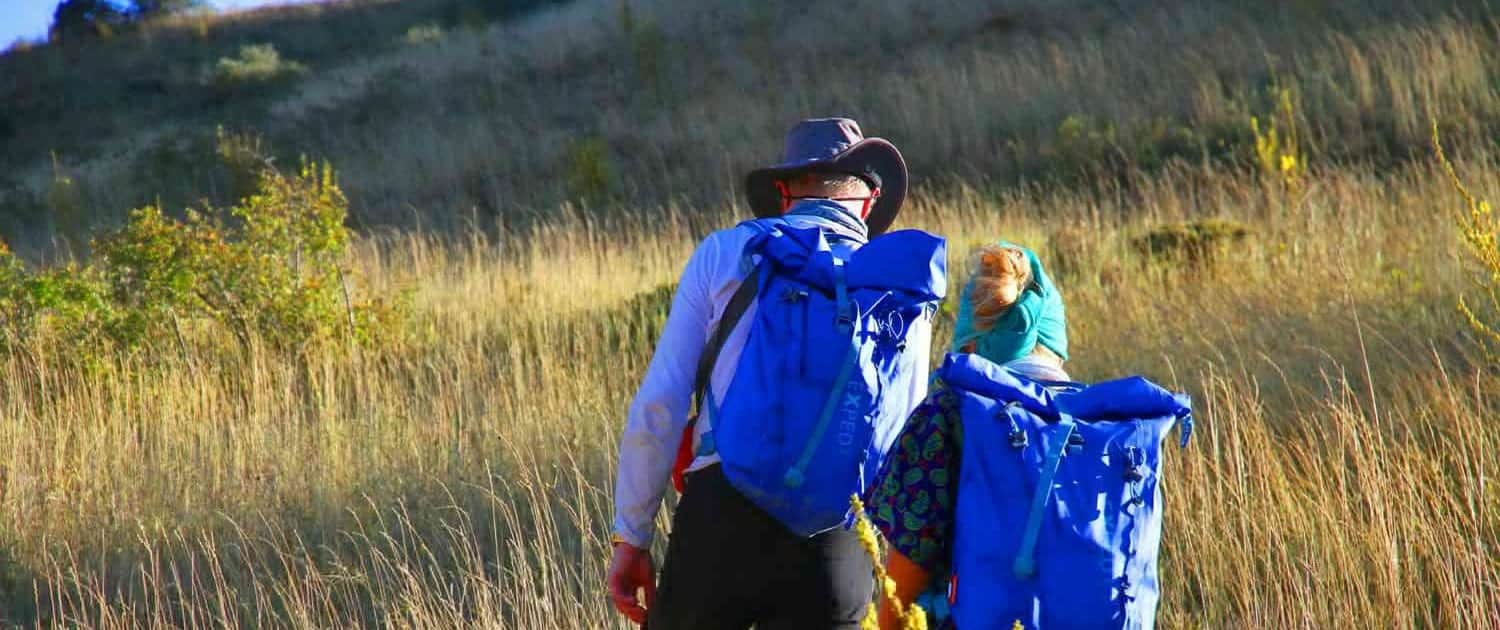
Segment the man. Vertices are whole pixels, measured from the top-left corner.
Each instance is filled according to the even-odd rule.
[[[745,192],[758,220],[709,235],[695,251],[684,270],[654,356],[629,413],[620,448],[613,553],[608,582],[614,604],[625,616],[654,630],[729,628],[792,629],[855,628],[863,615],[872,593],[871,566],[852,532],[838,526],[803,536],[738,490],[714,446],[715,417],[702,417],[703,400],[724,401],[731,389],[758,305],[733,305],[748,274],[746,246],[773,227],[821,229],[835,257],[844,257],[890,227],[904,199],[908,173],[897,148],[880,138],[864,138],[854,120],[836,119],[805,120],[788,132],[784,163],[752,172],[746,177]],[[700,419],[693,424],[686,488],[676,511],[658,593],[649,550],[654,523],[689,416],[689,404],[695,393],[695,371],[708,380],[700,398]],[[908,390],[889,397],[897,404],[920,401],[925,391],[930,326],[903,338],[902,351],[921,358],[921,373],[900,383]],[[726,335],[714,335],[725,319],[731,320]],[[805,409],[797,414],[815,417],[819,409]],[[942,261],[932,265],[941,274]]]

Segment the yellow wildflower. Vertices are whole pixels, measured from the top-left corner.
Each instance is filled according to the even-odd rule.
[[[874,568],[876,584],[880,585],[883,599],[890,601],[901,623],[900,627],[904,630],[927,630],[926,613],[922,608],[914,603],[906,605],[897,597],[895,581],[886,573],[880,554],[878,535],[866,515],[864,506],[857,495],[851,495],[850,504],[856,516],[855,527],[860,543],[871,560]],[[878,612],[879,608],[878,604],[868,608],[867,613],[861,624],[863,630],[878,630]]]

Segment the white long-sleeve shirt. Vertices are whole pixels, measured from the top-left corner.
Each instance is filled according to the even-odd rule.
[[[627,543],[642,548],[648,547],[654,535],[654,520],[667,487],[680,438],[688,420],[698,360],[729,302],[746,275],[741,263],[744,247],[758,232],[752,227],[741,226],[712,233],[699,244],[683,271],[664,328],[644,378],[630,409],[620,446],[618,475],[615,490],[614,532]],[[715,400],[724,400],[757,308],[753,302],[725,341],[709,378]],[[928,357],[930,334],[908,337],[907,344],[917,357]],[[927,363],[921,361],[911,401],[921,400],[925,394]],[[717,454],[697,456],[687,470],[696,470],[719,461]],[[816,225],[819,219],[791,214],[783,219],[791,226]],[[703,433],[709,430],[706,419],[700,418],[693,435],[695,452]]]

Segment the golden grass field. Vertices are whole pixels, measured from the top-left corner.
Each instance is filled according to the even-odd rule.
[[[602,592],[614,440],[662,316],[660,291],[693,246],[686,224],[669,212],[632,226],[569,219],[524,238],[446,242],[414,234],[364,241],[356,265],[370,285],[415,286],[419,340],[380,352],[331,350],[300,361],[210,343],[181,360],[84,372],[42,352],[11,355],[2,364],[4,494],[0,514],[11,593],[37,586],[34,615],[49,622],[109,627],[137,625],[452,626],[595,628],[619,624]],[[1460,202],[1432,167],[1383,174],[1357,170],[1313,173],[1302,198],[1289,201],[1246,177],[1188,170],[1145,180],[1126,200],[1091,194],[1045,193],[918,199],[904,223],[950,235],[955,252],[998,234],[1036,246],[1047,260],[1073,260],[1059,281],[1069,301],[1078,375],[1090,380],[1139,371],[1194,394],[1200,428],[1192,446],[1169,457],[1163,627],[1489,627],[1500,619],[1500,493],[1487,478],[1500,463],[1494,375],[1477,369],[1455,304],[1466,278],[1449,211]],[[1205,213],[1243,220],[1254,235],[1222,260],[1195,268],[1147,265],[1123,240],[1146,225]]]
[[[1013,57],[915,57],[909,93],[864,92],[848,77],[838,99],[810,99],[825,78],[809,70],[773,106],[746,105],[744,126],[671,126],[665,113],[638,128],[628,109],[602,109],[600,137],[635,130],[654,139],[642,156],[613,150],[613,174],[650,202],[602,213],[571,202],[542,207],[535,222],[487,231],[376,230],[359,237],[347,267],[369,293],[411,292],[411,334],[386,348],[331,347],[293,356],[205,328],[178,352],[125,354],[82,364],[42,341],[0,356],[0,625],[61,625],[106,628],[179,626],[625,628],[603,591],[616,443],[628,404],[650,355],[676,273],[703,233],[739,220],[730,198],[733,169],[774,155],[774,136],[740,146],[739,135],[869,97],[860,111],[868,133],[895,137],[924,179],[899,223],[949,237],[951,281],[963,278],[965,251],[1000,236],[1033,247],[1055,272],[1070,314],[1074,375],[1090,381],[1138,372],[1193,395],[1198,426],[1189,448],[1168,454],[1160,621],[1164,628],[1500,628],[1500,387],[1458,303],[1482,289],[1457,225],[1467,209],[1426,146],[1428,115],[1441,121],[1460,174],[1481,197],[1500,198],[1500,155],[1484,132],[1500,120],[1500,87],[1492,76],[1500,48],[1487,26],[1465,15],[1344,35],[1333,29],[1283,36],[1216,30],[1214,10],[1175,4],[1079,49],[1028,40]],[[504,121],[478,128],[478,117],[423,113],[390,138],[390,152],[351,152],[370,141],[351,131],[330,150],[358,205],[469,201],[453,169],[494,178],[478,189],[502,206],[516,187],[547,172],[507,172],[527,118],[579,78],[541,82]],[[1249,137],[1250,117],[1275,118],[1276,98],[1242,102],[1218,82],[1273,52],[1286,57],[1277,86],[1297,93],[1290,128],[1300,130],[1297,166],[1288,172],[1255,167],[1253,147],[1158,162],[1117,154],[1154,140],[1123,131],[1161,114],[1196,129],[1222,123],[1224,139]],[[482,58],[459,53],[491,36],[535,45],[497,73],[573,66],[561,43],[593,33],[571,8],[500,30],[447,39],[455,68]],[[1249,234],[1199,261],[1143,257],[1132,241],[1173,221],[1236,220]],[[1005,159],[971,171],[955,164],[998,150],[965,133],[971,128],[1039,130],[1017,167],[1071,173],[1059,180],[1000,177]],[[1155,76],[1136,53],[1185,14],[1201,26]],[[736,107],[730,82],[675,110],[696,124]],[[672,148],[706,137],[724,160],[695,170],[664,159]],[[1121,121],[1110,141],[1058,129],[1066,111]],[[647,193],[679,184],[692,191],[720,188],[718,202]],[[566,142],[545,140],[534,151],[565,152]],[[909,3],[876,3],[888,18]],[[888,25],[895,40],[919,36]]]

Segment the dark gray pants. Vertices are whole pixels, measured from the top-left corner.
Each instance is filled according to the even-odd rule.
[[[673,517],[673,528],[660,578],[657,598],[648,618],[647,630],[744,630],[753,624],[757,630],[857,629],[873,594],[872,567],[854,532],[840,528],[809,538],[796,536],[734,489],[717,465],[689,474],[685,491]]]

